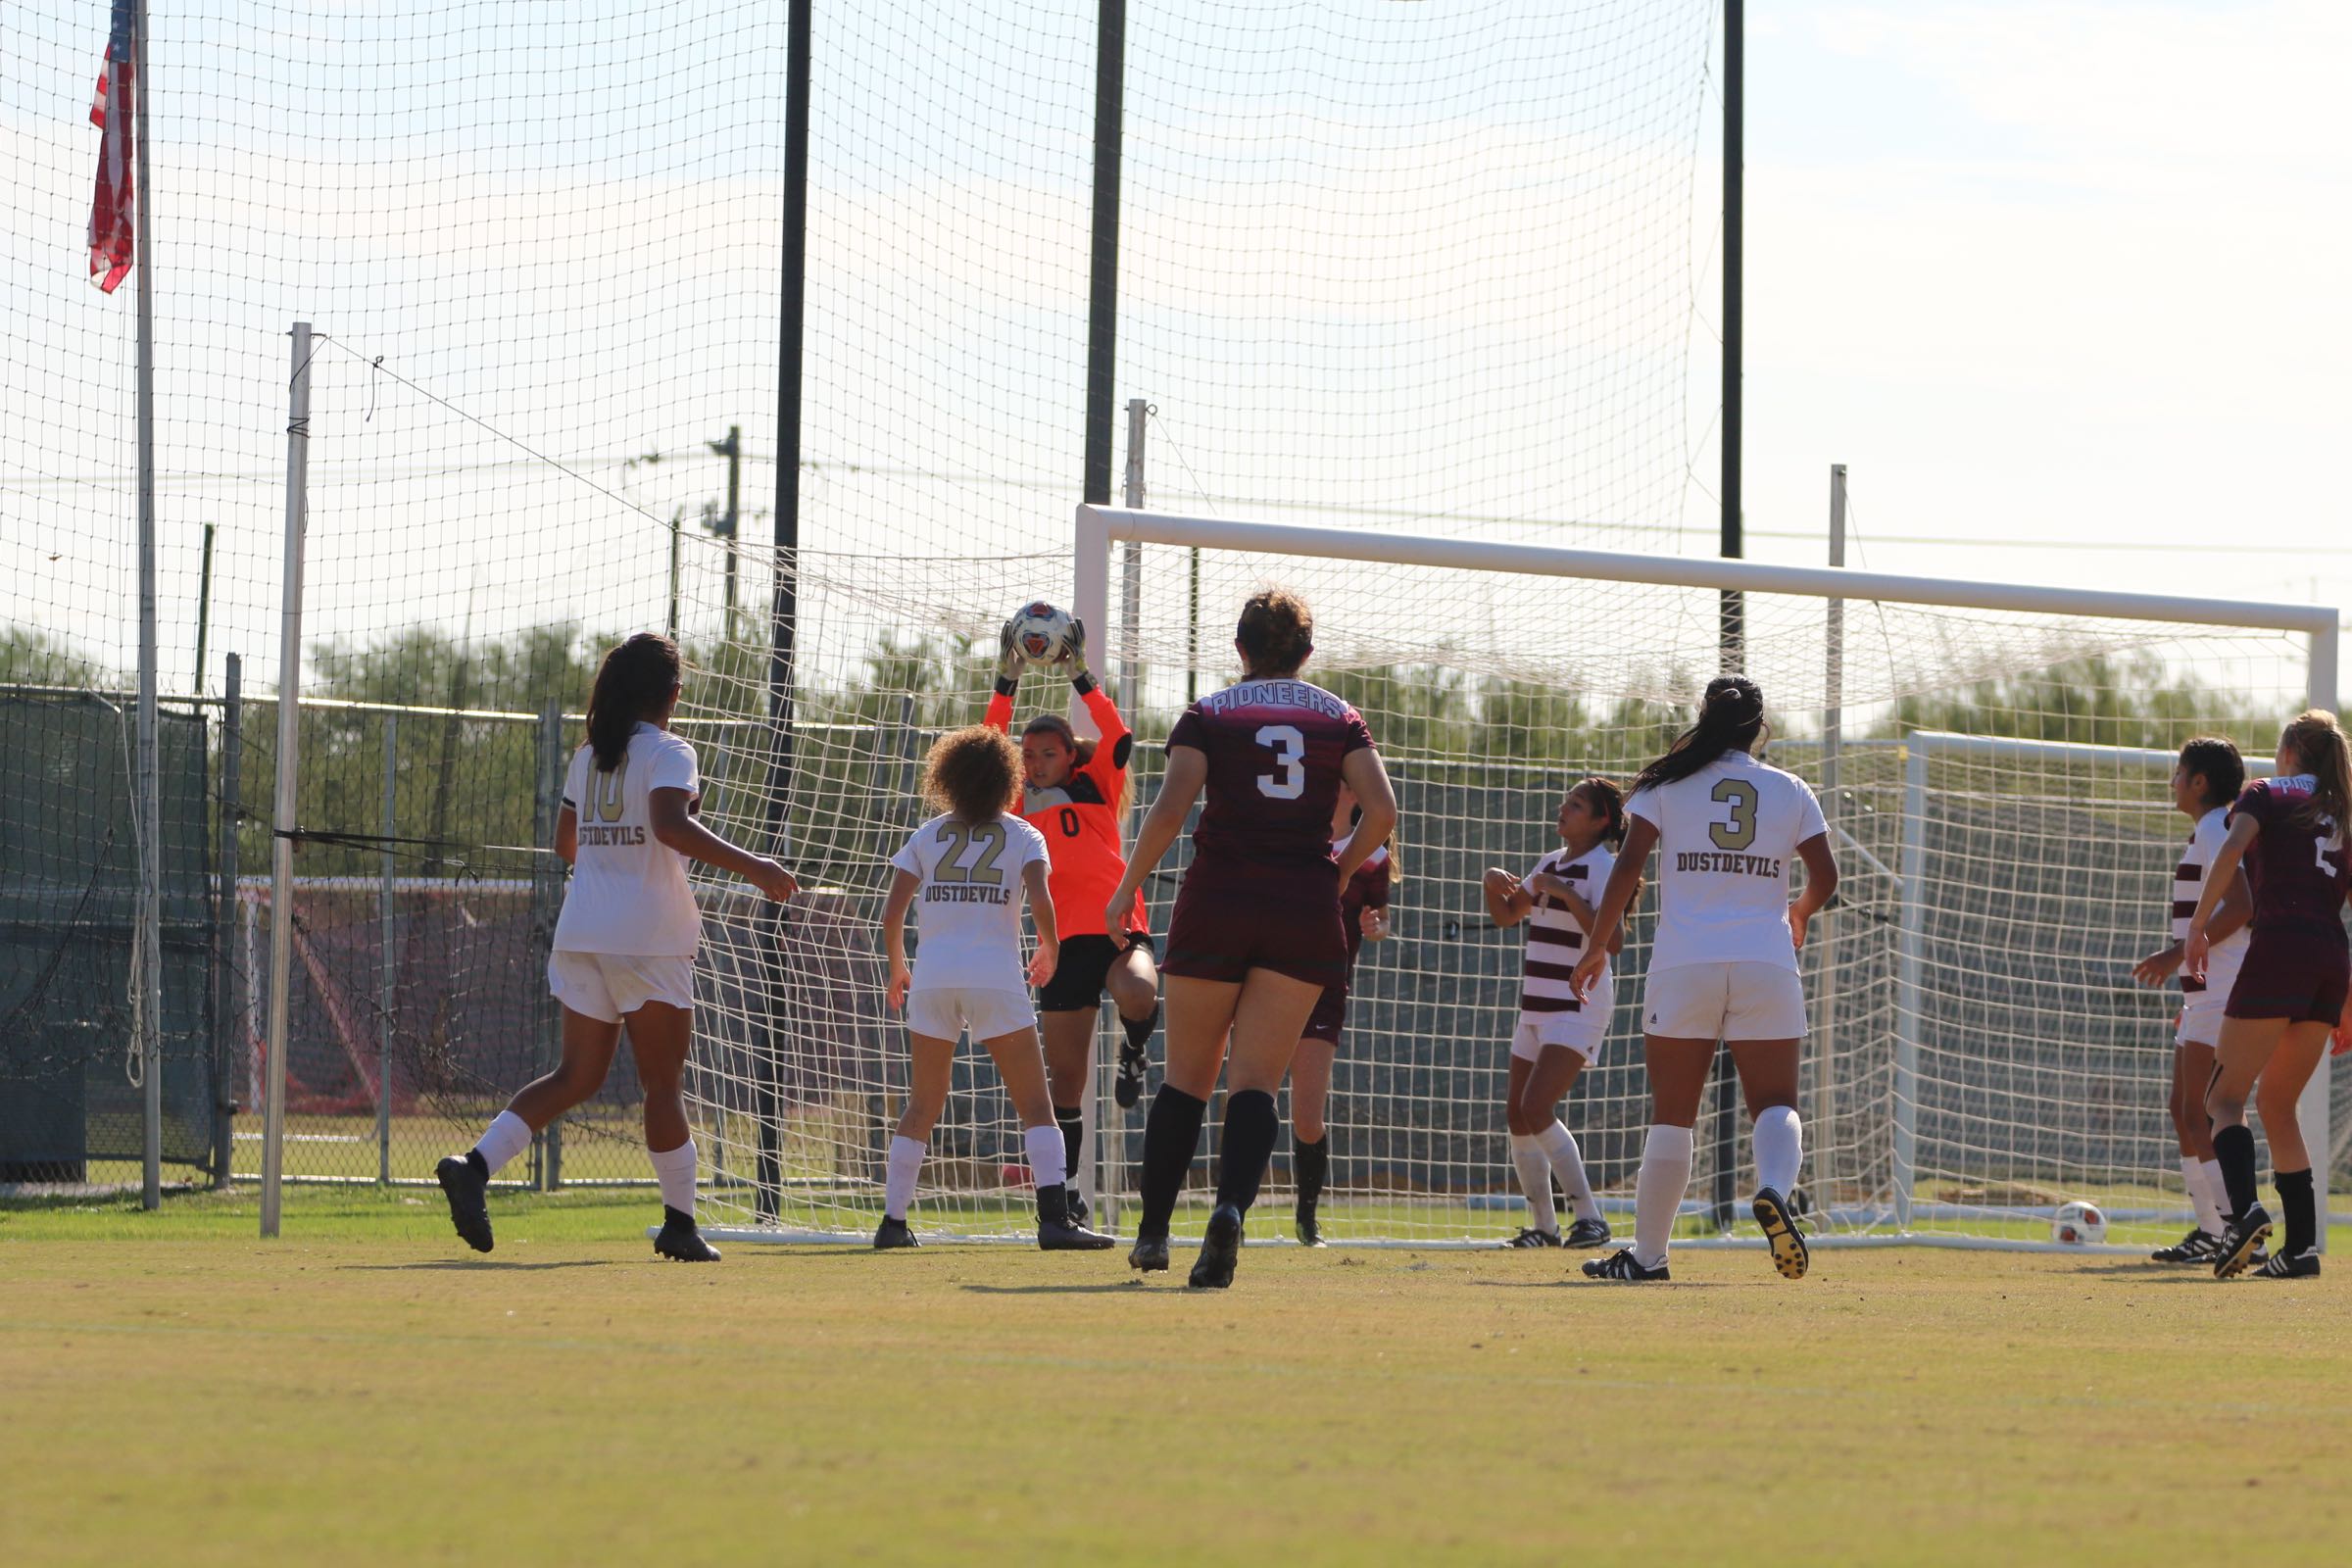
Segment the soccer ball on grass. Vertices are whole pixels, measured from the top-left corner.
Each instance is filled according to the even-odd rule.
[[[2106,1236],[2106,1220],[2101,1210],[2092,1203],[2077,1200],[2061,1204],[2053,1215],[2051,1232],[2053,1241],[2067,1246],[2090,1246],[2102,1243]]]
[[[1012,619],[1012,645],[1032,663],[1052,663],[1059,660],[1067,650],[1072,624],[1071,615],[1043,600],[1026,605]]]

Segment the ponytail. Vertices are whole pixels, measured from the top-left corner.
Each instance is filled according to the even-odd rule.
[[[2289,820],[2299,829],[2317,828],[2321,816],[2331,817],[2340,831],[2352,827],[2352,748],[2333,711],[2312,708],[2290,720],[2281,733],[2281,746],[2292,750],[2304,770],[2315,776],[2315,790],[2309,801]]]
[[[660,633],[639,632],[609,651],[599,667],[587,708],[587,732],[597,769],[609,773],[619,767],[636,725],[660,712],[679,679],[680,658],[675,642]]]
[[[1696,722],[1679,736],[1666,753],[1643,767],[1632,783],[1635,792],[1690,777],[1732,751],[1748,751],[1764,729],[1764,701],[1760,688],[1752,680],[1740,675],[1721,675],[1708,683]]]

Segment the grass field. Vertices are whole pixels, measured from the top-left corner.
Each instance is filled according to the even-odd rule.
[[[2352,1559],[2352,1491],[2342,1472],[2352,1390],[2352,1294],[2341,1271],[2307,1285],[2230,1284],[2122,1259],[1902,1250],[1823,1251],[1808,1281],[1783,1283],[1754,1252],[1683,1252],[1669,1289],[1571,1285],[1563,1254],[1251,1250],[1229,1295],[1133,1283],[1119,1253],[1047,1256],[998,1245],[877,1256],[855,1247],[737,1248],[714,1269],[656,1264],[642,1237],[648,1198],[606,1193],[494,1200],[501,1246],[489,1259],[456,1252],[435,1195],[295,1191],[280,1242],[256,1241],[250,1198],[185,1197],[153,1216],[111,1201],[0,1208],[0,1563],[783,1562],[1446,1562],[1685,1561],[1913,1563],[2197,1561],[2236,1547],[2281,1563]]]

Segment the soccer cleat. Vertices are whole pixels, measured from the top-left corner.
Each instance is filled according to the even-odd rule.
[[[1086,1228],[1075,1220],[1053,1221],[1040,1218],[1037,1235],[1039,1249],[1046,1251],[1109,1250],[1115,1246],[1115,1238]]]
[[[2249,1277],[2271,1279],[2296,1279],[2317,1277],[2321,1272],[2321,1258],[2316,1250],[2307,1250],[2303,1252],[2290,1254],[2282,1250],[2273,1254],[2265,1261],[2249,1271]]]
[[[2150,1260],[2162,1263],[2192,1264],[2211,1263],[2222,1240],[2198,1228],[2192,1228],[2180,1242],[2154,1250],[2150,1255]]]
[[[1152,1012],[1147,1019],[1132,1022],[1122,1019],[1124,1035],[1118,1048],[1114,1091],[1115,1103],[1124,1110],[1138,1104],[1145,1082],[1148,1064],[1147,1044],[1160,1017],[1160,1008],[1156,1004]]]
[[[1556,1249],[1563,1246],[1562,1238],[1557,1231],[1547,1231],[1532,1228],[1522,1228],[1515,1237],[1499,1245],[1505,1250],[1528,1250]]]
[[[1321,1236],[1317,1214],[1311,1211],[1299,1211],[1295,1218],[1296,1235],[1300,1246],[1307,1248],[1324,1248],[1328,1245]]]
[[[439,1160],[435,1172],[446,1196],[453,1224],[459,1235],[476,1251],[487,1253],[493,1250],[494,1238],[486,1206],[487,1173],[467,1156],[450,1156]]]
[[[2235,1277],[2255,1261],[2255,1254],[2272,1230],[2272,1221],[2266,1209],[2258,1201],[2228,1226],[2214,1255],[2213,1270],[2216,1278],[2225,1279]]]
[[[1613,1239],[1613,1232],[1604,1218],[1578,1218],[1562,1238],[1561,1246],[1570,1249],[1594,1249],[1605,1245]]]
[[[1584,1276],[1595,1280],[1630,1283],[1669,1281],[1671,1275],[1665,1262],[1653,1268],[1641,1264],[1635,1257],[1631,1247],[1614,1251],[1602,1258],[1587,1260],[1582,1266]]]
[[[919,1248],[921,1244],[905,1219],[884,1216],[878,1227],[872,1243],[873,1250],[882,1250]]]
[[[1091,1215],[1091,1208],[1072,1183],[1065,1188],[1065,1218],[1068,1225],[1080,1228],[1085,1228]]]
[[[1144,1273],[1167,1271],[1170,1267],[1170,1252],[1168,1238],[1164,1234],[1156,1237],[1139,1235],[1132,1248],[1128,1261],[1131,1267]]]
[[[1221,1204],[1213,1211],[1205,1230],[1199,1256],[1189,1275],[1188,1286],[1197,1289],[1226,1289],[1231,1285],[1243,1238],[1243,1217],[1241,1209],[1231,1204]]]
[[[654,1242],[655,1250],[660,1256],[672,1260],[686,1262],[717,1262],[721,1252],[701,1237],[694,1217],[664,1204],[664,1222]]]
[[[1751,1204],[1752,1211],[1770,1248],[1775,1268],[1786,1278],[1793,1280],[1804,1277],[1809,1267],[1809,1250],[1784,1199],[1772,1189],[1764,1188],[1759,1190]]]

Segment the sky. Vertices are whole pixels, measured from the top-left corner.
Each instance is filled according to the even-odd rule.
[[[207,684],[224,646],[271,659],[283,499],[286,322],[317,320],[309,625],[365,639],[421,620],[482,634],[564,613],[596,626],[658,614],[671,514],[694,515],[724,480],[704,441],[746,427],[748,536],[770,526],[783,78],[783,12],[694,0],[564,7],[159,4],[156,211],[166,685],[190,679],[201,525],[220,529]],[[1824,561],[1830,464],[1849,466],[1851,564],[1886,570],[2352,606],[2352,533],[2333,474],[2352,324],[2335,278],[2352,234],[2335,93],[2352,67],[2352,13],[2319,4],[1753,4],[1748,8],[1744,520],[1753,559]],[[1166,509],[1705,554],[1715,548],[1719,15],[1709,0],[1609,0],[1549,10],[1476,0],[1200,3],[1130,9],[1118,395],[1152,400],[1151,502]],[[1093,7],[1046,3],[819,9],[804,519],[814,549],[1013,556],[1058,549],[1077,487],[1091,157]],[[127,646],[129,295],[90,290],[75,251],[98,143],[85,112],[105,7],[32,0],[0,23],[0,153],[24,174],[0,219],[0,415],[17,434],[0,476],[0,611],[121,660]],[[716,558],[689,534],[687,618],[716,615]]]

